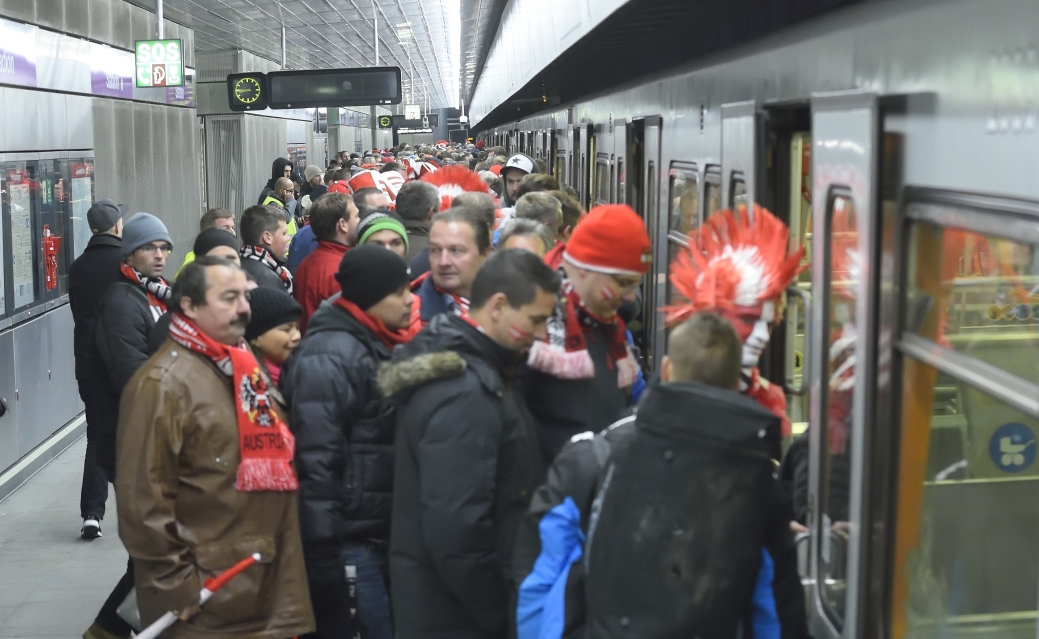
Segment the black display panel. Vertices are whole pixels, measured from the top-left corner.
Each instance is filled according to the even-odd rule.
[[[435,113],[431,113],[424,116],[428,122],[424,122],[422,118],[409,120],[405,115],[392,115],[392,128],[399,128],[416,129],[437,127],[439,124],[439,116]]]
[[[230,110],[239,112],[263,110],[268,107],[268,92],[266,79],[264,73],[240,73],[227,75],[227,86]]]
[[[270,109],[278,109],[398,104],[402,101],[401,72],[398,67],[374,67],[372,68],[312,70],[306,71],[281,71],[266,74]]]

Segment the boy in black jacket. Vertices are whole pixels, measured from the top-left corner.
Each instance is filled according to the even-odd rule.
[[[777,638],[792,639],[807,636],[803,594],[796,568],[796,550],[789,527],[789,508],[774,477],[772,458],[778,443],[780,419],[751,399],[735,391],[739,384],[741,343],[730,323],[713,313],[700,313],[673,330],[662,366],[661,383],[650,389],[636,416],[622,420],[600,435],[581,434],[565,446],[548,473],[548,481],[535,494],[517,540],[514,562],[520,587],[516,629],[520,639],[539,636],[596,638],[629,636],[647,639],[676,636]]]

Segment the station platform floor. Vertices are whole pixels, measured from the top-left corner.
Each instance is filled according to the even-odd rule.
[[[18,637],[78,639],[89,626],[103,603],[125,570],[127,555],[118,535],[114,492],[110,491],[102,527],[103,537],[90,541],[80,539],[79,498],[86,439],[82,436],[0,503],[0,639]]]

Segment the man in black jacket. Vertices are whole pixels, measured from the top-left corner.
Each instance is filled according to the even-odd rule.
[[[81,491],[80,506],[83,523],[80,535],[85,539],[93,539],[102,536],[100,523],[103,519],[108,492],[108,480],[96,460],[97,439],[95,430],[99,424],[90,352],[90,333],[98,303],[109,286],[121,278],[119,265],[122,261],[121,238],[123,228],[122,219],[125,214],[125,205],[118,205],[110,199],[100,199],[88,209],[87,220],[93,235],[82,253],[73,263],[69,270],[69,300],[74,322],[74,343],[75,373],[81,398],[84,403],[87,423],[87,445]]]
[[[509,621],[510,560],[515,530],[542,472],[536,428],[520,392],[517,370],[535,337],[544,335],[546,322],[554,306],[559,277],[531,252],[515,250],[496,254],[483,265],[473,284],[469,317],[440,314],[395,356],[395,363],[380,371],[380,384],[388,396],[396,396],[399,403],[390,558],[396,630],[400,639],[487,639],[505,637]]]
[[[516,615],[518,638],[549,637],[672,637],[805,639],[807,632],[803,594],[797,569],[797,555],[789,525],[789,504],[773,471],[779,448],[780,418],[738,391],[742,344],[728,320],[704,311],[672,330],[662,364],[661,383],[649,388],[634,417],[624,418],[599,435],[587,433],[573,437],[550,467],[546,484],[537,489],[518,533],[513,566],[520,585]]]
[[[319,638],[355,637],[350,621],[345,572],[353,570],[356,576],[357,621],[364,639],[394,639],[389,601],[388,548],[393,480],[395,410],[375,385],[379,365],[390,360],[393,346],[407,341],[412,299],[406,262],[394,253],[372,244],[345,253],[336,276],[343,292],[322,303],[309,322],[305,336],[282,370],[281,386],[289,406],[289,422],[296,437],[296,466],[300,482],[300,517],[310,590]]]
[[[287,223],[283,210],[265,206],[251,206],[244,211],[241,218],[240,229],[241,246],[240,251],[242,269],[261,286],[280,288],[292,294],[293,290],[293,278],[286,264],[287,252],[290,238],[287,233]]]
[[[119,266],[121,279],[109,287],[98,304],[94,322],[91,358],[96,388],[97,411],[100,422],[95,430],[97,442],[96,458],[110,482],[115,479],[116,438],[121,393],[129,380],[149,358],[149,336],[158,318],[165,312],[172,290],[162,277],[172,241],[164,224],[156,217],[147,213],[137,213],[124,224],[122,246],[123,261]],[[116,610],[133,587],[132,562],[126,572],[105,603],[93,624],[84,635],[85,639],[105,639],[130,636],[130,626],[116,614]]]

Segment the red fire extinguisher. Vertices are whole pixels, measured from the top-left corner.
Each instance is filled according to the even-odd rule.
[[[57,258],[61,242],[61,238],[52,234],[48,225],[44,225],[43,230],[43,248],[45,260],[45,286],[46,290],[52,290],[56,288],[58,284],[57,279]]]

